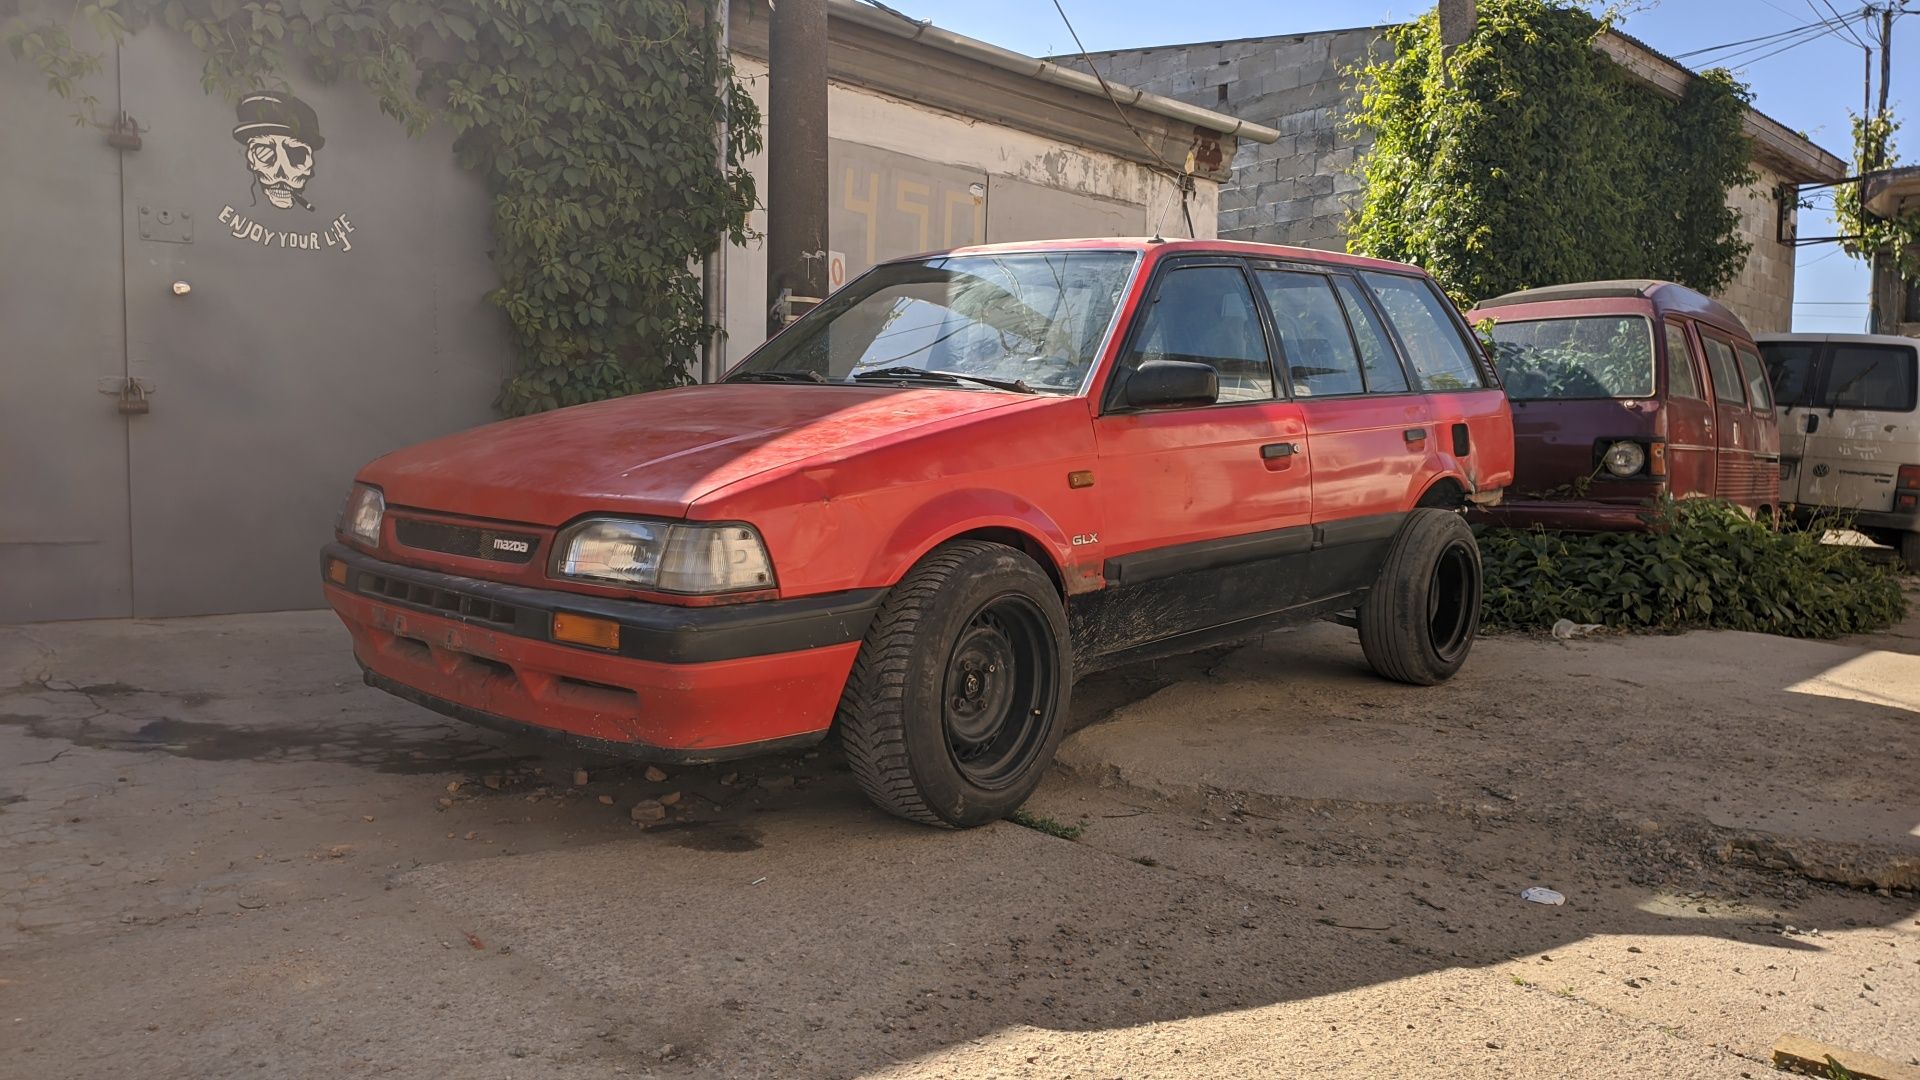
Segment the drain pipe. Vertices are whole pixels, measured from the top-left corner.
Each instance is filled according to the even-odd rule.
[[[702,270],[703,316],[710,329],[703,346],[699,382],[716,383],[725,373],[727,258],[730,239],[723,230],[714,249],[704,257]],[[729,0],[714,0],[711,16],[717,28],[717,54],[721,61],[714,88],[724,106],[729,90],[726,66],[730,59]],[[723,111],[716,125],[715,138],[716,168],[724,175],[728,167],[727,150],[730,132],[727,115]]]

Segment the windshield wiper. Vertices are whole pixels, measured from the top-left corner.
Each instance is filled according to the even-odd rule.
[[[768,382],[791,383],[823,383],[827,381],[820,372],[808,370],[785,371],[781,370],[766,370],[741,372],[729,377],[726,382]]]
[[[1021,380],[1003,380],[957,373],[904,366],[893,366],[856,371],[849,376],[852,381],[873,380],[929,381],[949,385],[956,385],[969,382],[995,388],[1025,394],[1037,393],[1034,389]]]

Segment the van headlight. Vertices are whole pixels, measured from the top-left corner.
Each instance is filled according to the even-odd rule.
[[[1612,443],[1604,452],[1603,463],[1607,471],[1617,477],[1629,477],[1639,474],[1646,464],[1647,455],[1645,450],[1639,443],[1623,440]]]
[[[549,572],[556,577],[671,593],[706,594],[771,588],[776,584],[770,559],[758,532],[748,525],[669,522],[619,518],[597,518],[580,521],[560,533]]]
[[[379,489],[356,482],[351,489],[342,510],[337,526],[340,533],[369,548],[378,547],[385,506],[383,493]]]

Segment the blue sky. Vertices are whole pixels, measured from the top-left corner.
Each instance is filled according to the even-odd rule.
[[[1432,7],[1413,0],[1212,0],[1208,3],[1169,3],[1164,0],[1061,0],[1089,51],[1290,33],[1404,21]],[[1847,109],[1861,109],[1862,49],[1851,38],[1828,34],[1772,55],[1766,46],[1730,65],[1753,88],[1756,107],[1844,159],[1851,157]],[[1634,0],[1621,28],[1671,56],[1791,29],[1829,16],[1821,0]],[[1049,0],[973,0],[960,4],[915,0],[890,0],[891,5],[917,18],[929,18],[945,28],[1036,56],[1072,51],[1073,43]],[[1867,278],[1865,265],[1828,244],[1800,248],[1797,268],[1795,330],[1846,331],[1865,329]],[[1910,103],[1920,100],[1920,15],[1895,24],[1892,105],[1896,117],[1913,117]],[[1800,236],[1829,236],[1837,232],[1821,209],[1801,214]],[[1920,161],[1920,121],[1911,120],[1901,133],[1902,163]],[[1843,14],[1859,11],[1862,0],[1832,0]],[[1862,38],[1873,39],[1856,23]]]

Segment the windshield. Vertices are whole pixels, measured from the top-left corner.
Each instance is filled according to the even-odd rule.
[[[1038,392],[1077,393],[1096,360],[1138,257],[1136,252],[1102,250],[944,256],[879,266],[843,288],[791,329],[750,356],[729,375],[729,381],[892,382],[977,388],[968,378]]]
[[[1655,364],[1650,321],[1640,316],[1604,316],[1495,323],[1492,330],[1494,357],[1510,399],[1523,400],[1637,398],[1654,396]]]

